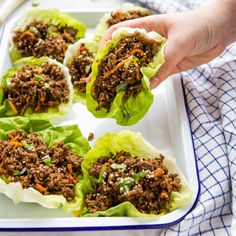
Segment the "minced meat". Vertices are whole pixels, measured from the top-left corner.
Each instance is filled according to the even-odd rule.
[[[112,102],[119,91],[125,91],[123,98],[124,101],[127,101],[131,95],[135,96],[141,91],[142,87],[142,81],[141,83],[142,75],[139,69],[143,66],[145,66],[150,63],[154,56],[160,48],[160,44],[153,40],[144,38],[138,31],[133,36],[125,37],[120,40],[117,46],[108,53],[100,64],[98,68],[98,75],[96,79],[92,88],[92,95],[94,99],[98,102],[97,110],[104,108],[109,110]]]
[[[149,15],[148,13],[138,10],[129,10],[131,11],[124,12],[116,11],[111,13],[111,18],[106,21],[109,26],[109,27],[120,22],[133,19],[144,17]]]
[[[69,102],[69,87],[62,70],[58,65],[52,64],[46,62],[41,66],[32,66],[26,65],[15,73],[12,78],[8,78],[6,85],[4,88],[5,94],[6,99],[8,99],[9,104],[13,111],[20,115],[24,115],[25,111],[30,107],[34,112],[46,112],[50,108],[57,108],[60,104]]]
[[[78,175],[81,174],[81,166],[82,158],[79,156],[71,152],[67,146],[61,141],[51,147],[47,147],[46,145],[36,133],[29,134],[22,131],[17,130],[9,133],[6,141],[0,141],[0,174],[4,175],[8,182],[21,182],[23,188],[33,187],[44,195],[53,194],[63,195],[69,202],[75,198],[74,187],[78,180]]]
[[[48,56],[61,62],[62,62],[64,58],[65,52],[67,50],[68,44],[72,44],[76,42],[76,38],[77,30],[71,27],[63,27],[59,28],[59,27],[52,24],[42,22],[35,20],[23,28],[18,29],[14,31],[13,38],[13,42],[17,49],[19,50],[23,57],[32,56],[37,57]]]
[[[77,88],[80,92],[85,93],[86,91],[86,78],[90,75],[91,71],[91,67],[94,57],[94,56],[85,45],[86,44],[82,43],[77,52],[77,55],[73,57],[71,62],[68,66],[69,70],[72,80],[72,82],[75,88]]]
[[[169,211],[171,207],[171,193],[174,191],[181,191],[181,181],[177,173],[168,173],[168,169],[163,165],[164,156],[160,154],[160,158],[149,158],[145,159],[134,156],[127,152],[122,151],[108,157],[101,157],[90,170],[88,173],[98,179],[103,171],[102,175],[103,179],[101,183],[96,184],[95,191],[86,194],[86,204],[89,212],[92,213],[99,211],[104,211],[125,201],[131,202],[140,212],[150,214],[158,214]]]

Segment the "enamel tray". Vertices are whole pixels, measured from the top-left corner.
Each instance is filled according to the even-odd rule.
[[[157,148],[175,157],[178,165],[184,174],[193,192],[193,197],[191,202],[187,205],[163,216],[142,218],[122,217],[109,217],[105,218],[101,217],[92,218],[80,217],[75,217],[71,215],[65,215],[62,209],[51,210],[43,208],[36,204],[21,203],[16,205],[4,195],[0,193],[0,231],[67,231],[90,230],[136,229],[160,228],[169,226],[182,220],[196,205],[200,191],[200,187],[197,167],[191,131],[187,111],[181,79],[173,77],[162,84],[152,92],[155,94],[155,100],[146,116],[138,124],[128,127],[122,127],[117,125],[113,119],[96,119],[89,113],[84,105],[78,104],[74,104],[69,114],[61,120],[59,120],[60,124],[68,124],[77,123],[86,138],[90,132],[93,132],[95,139],[90,144],[92,145],[96,139],[107,132],[118,132],[123,129],[129,129],[134,131],[141,132],[144,137]],[[1,54],[0,67],[0,76],[11,66],[8,51],[8,44],[11,31],[18,19],[18,17],[11,20],[3,26],[2,35],[0,35],[0,50]],[[105,11],[79,11],[63,10],[74,17],[82,21],[87,25],[88,29],[87,37],[92,37],[93,29]]]

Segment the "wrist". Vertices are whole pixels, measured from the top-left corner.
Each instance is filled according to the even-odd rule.
[[[215,3],[216,4],[219,11],[219,16],[223,23],[222,26],[224,30],[224,34],[222,36],[226,46],[236,41],[236,1],[234,0],[216,0]]]

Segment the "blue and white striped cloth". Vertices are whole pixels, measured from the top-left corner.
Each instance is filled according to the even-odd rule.
[[[231,235],[236,235],[236,153],[236,42],[228,47],[222,55],[210,63],[179,75],[183,80],[193,136],[195,146],[201,184],[201,194],[197,206],[184,220],[179,223],[161,231],[159,235],[192,235],[214,235],[218,236]],[[169,13],[180,12],[195,8],[207,2],[203,0],[138,0],[140,4],[162,13]]]

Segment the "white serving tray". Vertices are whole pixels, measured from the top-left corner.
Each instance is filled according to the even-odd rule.
[[[93,145],[96,139],[107,132],[116,132],[125,129],[141,132],[144,137],[157,148],[174,156],[175,156],[178,165],[185,176],[193,192],[193,197],[191,202],[186,206],[162,216],[156,217],[137,218],[133,217],[96,217],[92,218],[86,217],[75,217],[71,215],[65,215],[61,209],[46,209],[36,204],[26,203],[15,204],[3,194],[0,194],[0,231],[45,231],[49,230],[62,231],[90,230],[119,229],[137,229],[158,228],[165,227],[180,221],[194,208],[197,202],[200,191],[198,172],[189,120],[186,109],[186,105],[183,93],[182,81],[177,77],[173,77],[162,84],[154,90],[155,100],[145,117],[135,125],[128,127],[122,127],[117,125],[113,119],[95,119],[92,114],[88,112],[85,106],[80,104],[74,104],[70,113],[65,118],[61,119],[61,124],[68,124],[77,123],[86,138],[90,132],[94,133],[95,139],[89,144]],[[0,36],[0,50],[1,54],[0,67],[0,77],[11,65],[8,52],[10,33],[19,18],[14,18],[5,25]],[[74,17],[82,21],[87,25],[88,29],[87,37],[91,37],[93,30],[99,19],[106,11],[101,11],[83,11],[63,10]]]

